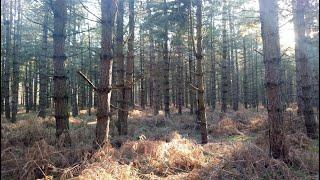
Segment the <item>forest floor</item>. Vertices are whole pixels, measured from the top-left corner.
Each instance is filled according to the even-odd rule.
[[[72,138],[72,148],[61,147],[60,141],[55,139],[55,122],[52,116],[42,120],[34,113],[19,112],[18,117],[19,121],[13,124],[1,117],[1,179],[34,179],[38,178],[49,179],[117,179],[121,180],[130,179],[319,179],[319,140],[311,140],[305,134],[303,118],[296,116],[296,108],[286,108],[285,115],[286,145],[289,156],[288,163],[268,157],[268,146],[267,111],[261,107],[257,113],[254,109],[249,110],[241,108],[238,112],[228,111],[224,116],[218,108],[215,112],[207,109],[208,133],[209,143],[204,145],[199,144],[200,135],[195,124],[195,117],[189,114],[188,109],[184,109],[183,114],[179,116],[174,109],[171,117],[165,124],[161,123],[164,117],[163,112],[153,117],[151,108],[143,111],[136,109],[130,112],[129,119],[129,129],[128,136],[121,136],[111,137],[111,143],[96,151],[91,149],[95,133],[95,115],[90,116],[82,110],[77,118],[70,117],[70,134]],[[319,131],[319,114],[316,114],[317,126]]]

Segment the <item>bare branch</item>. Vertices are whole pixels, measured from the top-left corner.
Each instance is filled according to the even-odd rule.
[[[41,26],[45,26],[50,32],[53,32],[53,30],[46,25],[42,24],[44,23],[37,22],[33,20],[32,20],[26,16],[24,16],[27,20],[33,23]]]
[[[90,86],[96,91],[98,90],[96,86],[83,74],[79,69],[77,72]]]
[[[82,2],[83,1],[79,0],[80,4],[82,5],[84,9],[94,16],[101,22],[102,22],[102,19],[100,18],[96,15],[90,11],[89,10]]]
[[[259,51],[256,49],[253,50],[258,53],[262,56],[263,56],[263,53]]]
[[[196,87],[190,83],[189,85],[193,90],[197,90],[198,92],[199,88]]]
[[[66,35],[66,36],[70,36],[83,33],[86,32],[88,32],[96,29],[98,28],[91,28],[86,30],[80,31],[76,31],[72,33]]]

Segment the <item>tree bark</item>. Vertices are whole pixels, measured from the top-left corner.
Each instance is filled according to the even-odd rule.
[[[77,81],[76,72],[74,68],[75,67],[72,67],[71,72],[71,77],[70,81],[71,89],[71,102],[72,112],[72,116],[74,117],[78,116],[79,108],[78,110],[77,94],[78,94],[77,89],[78,91],[77,85]]]
[[[245,38],[243,38],[243,94],[244,106],[247,110],[248,106],[248,82],[247,78],[248,80],[247,73],[247,64],[246,45]]]
[[[210,99],[211,104],[210,104],[213,110],[214,111],[216,107],[216,52],[214,38],[214,32],[215,26],[213,18],[214,18],[214,14],[212,18],[211,17],[212,32],[211,30],[210,47],[211,51],[210,55],[211,63],[211,97],[210,96],[211,100]]]
[[[235,72],[236,70],[235,75],[235,80],[234,78],[235,82],[234,81],[235,85],[235,95],[233,103],[233,110],[236,111],[238,110],[239,104],[239,71],[238,56],[238,50],[236,46],[235,49]]]
[[[11,122],[15,123],[17,119],[16,119],[18,107],[18,100],[19,80],[19,71],[20,51],[20,38],[21,18],[21,0],[19,0],[17,1],[19,2],[15,1],[15,16],[18,16],[17,23],[15,24],[14,31],[14,36],[13,55],[13,69],[12,84],[11,88],[12,92],[12,111]]]
[[[144,63],[144,38],[142,26],[140,28],[140,74],[141,78],[140,83],[140,105],[142,109],[145,109],[145,103],[146,105],[145,98],[146,97],[145,90],[145,84]]]
[[[226,17],[227,5],[225,0],[223,2],[223,6],[222,25],[222,50],[221,69],[221,85],[222,83],[221,92],[221,99],[222,103],[221,110],[222,112],[226,112],[227,110],[227,104],[228,86],[228,77],[227,72],[228,74],[227,65],[227,45],[226,26]]]
[[[112,45],[112,33],[114,22],[115,9],[115,5],[113,0],[102,0],[101,3],[102,34],[101,45],[101,61],[100,76],[100,80],[98,96],[99,96],[98,101],[97,114],[96,137],[94,147],[97,148],[102,145],[108,141],[109,135],[110,115],[109,117],[110,111],[110,107],[111,91],[108,90],[108,87],[111,86],[112,72],[112,51],[111,53]]]
[[[89,44],[88,50],[89,52],[89,78],[91,79],[93,78],[92,65],[92,52],[91,47],[92,49],[91,44],[92,42],[90,33],[88,34]],[[91,87],[89,87],[88,92],[89,99],[88,100],[88,115],[91,116],[91,111],[93,104],[93,88]],[[88,26],[88,30],[90,29]]]
[[[127,59],[126,76],[126,83],[130,85],[126,85],[125,92],[125,96],[124,96],[127,101],[131,103],[132,104],[128,104],[128,106],[134,107],[134,97],[133,84],[134,64],[134,27],[135,23],[134,19],[135,17],[134,8],[134,4],[135,0],[129,0],[129,28],[128,47]],[[126,111],[125,114],[126,117],[122,123],[123,135],[127,135],[128,131],[127,118],[128,120],[128,111]]]
[[[53,96],[55,112],[56,126],[56,135],[58,139],[64,134],[63,145],[66,146],[71,146],[71,140],[69,132],[69,122],[68,118],[69,114],[68,109],[68,94],[66,86],[66,82],[67,78],[65,70],[65,66],[64,62],[66,58],[64,46],[65,46],[65,38],[66,10],[66,4],[65,0],[56,0],[53,7],[54,21],[53,47],[53,60],[54,74],[53,81],[54,85],[53,90]]]
[[[202,144],[206,144],[208,142],[207,135],[207,126],[205,109],[204,94],[204,88],[203,81],[204,81],[203,77],[202,62],[203,58],[202,53],[202,42],[201,44],[202,38],[202,2],[201,0],[197,0],[196,8],[197,6],[196,15],[197,23],[196,27],[197,31],[197,50],[195,53],[195,55],[197,59],[197,74],[198,94],[198,116],[200,124],[201,142]]]
[[[183,65],[182,48],[181,31],[181,29],[179,29],[177,33],[177,42],[178,40],[177,47],[177,53],[178,57],[177,62],[177,92],[178,90],[177,94],[178,114],[182,115],[183,97],[183,84],[184,86],[183,77]]]
[[[308,70],[308,60],[306,52],[306,48],[305,27],[306,27],[305,22],[304,16],[306,8],[306,0],[293,0],[294,4],[294,17],[295,39],[296,40],[295,47],[295,59],[297,63],[296,65],[300,71],[299,76],[300,74],[300,82],[297,81],[297,86],[299,86],[298,83],[301,83],[301,89],[302,93],[298,95],[298,99],[302,99],[302,111],[304,116],[306,129],[307,129],[307,133],[308,137],[313,138],[317,138],[316,128],[316,124],[312,107],[311,102],[311,88],[309,75]]]
[[[47,73],[48,73],[46,65],[47,63],[48,35],[48,9],[48,5],[44,4],[44,18],[42,28],[42,51],[40,60],[39,65],[40,90],[39,99],[39,112],[38,116],[42,118],[44,118],[46,117],[47,95],[47,90],[48,82]]]
[[[30,99],[29,94],[30,89],[29,86],[29,79],[28,74],[29,70],[27,69],[31,68],[29,66],[29,62],[26,62],[25,67],[25,76],[24,80],[25,96],[25,105],[26,113],[29,113],[30,108],[29,103],[29,97]]]
[[[118,67],[118,75],[117,73],[118,79],[118,83],[119,83],[123,86],[125,86],[125,64],[123,52],[123,22],[124,8],[124,4],[123,0],[119,0],[118,3],[117,17],[116,21],[117,25],[116,32],[116,41],[115,56],[117,63]],[[118,119],[117,126],[119,134],[120,135],[124,135],[124,122],[127,121],[127,117],[128,103],[130,99],[126,99],[126,91],[127,91],[124,87],[119,94],[118,98],[119,98],[120,109],[118,112]]]
[[[193,34],[192,11],[192,1],[190,1],[189,7],[188,12],[189,10],[189,17],[188,40],[188,58],[189,64],[188,62],[189,68],[189,76],[188,81],[189,79],[189,84],[194,84],[194,78],[195,71],[193,59],[193,44],[192,39]],[[190,114],[193,114],[195,110],[195,106],[196,102],[195,101],[196,95],[193,89],[192,89],[188,86],[189,91],[190,107]]]
[[[268,101],[268,117],[270,129],[269,132],[269,136],[270,152],[273,157],[278,159],[286,159],[287,155],[287,151],[285,147],[285,139],[283,121],[283,110],[281,104],[281,87],[279,83],[280,79],[280,47],[279,38],[278,15],[278,6],[276,0],[271,0],[267,1],[263,0],[259,0],[260,10],[261,31],[263,42],[263,52],[265,67],[266,73],[265,71],[266,86]]]
[[[164,75],[164,82],[163,86],[164,88],[164,102],[165,108],[164,106],[165,113],[165,117],[166,119],[170,118],[170,86],[169,81],[170,67],[168,47],[168,19],[167,19],[164,26],[164,47],[163,51],[164,67],[164,72],[163,77]],[[167,3],[166,0],[164,0],[164,6],[163,12],[164,10],[164,16],[166,16],[168,15],[167,11],[168,11]]]
[[[10,3],[6,0],[2,3],[4,3],[5,13],[4,11],[5,19],[4,24],[6,28],[6,56],[4,64],[5,69],[4,70],[4,83],[3,85],[4,87],[5,112],[5,117],[8,119],[10,119],[11,111],[9,99],[9,94],[10,90],[9,86],[10,76],[10,60],[12,56],[11,47],[12,49],[11,41],[12,13],[12,0]]]

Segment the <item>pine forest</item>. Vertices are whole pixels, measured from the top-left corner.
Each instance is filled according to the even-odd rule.
[[[32,179],[127,180],[144,179],[157,180],[161,179],[178,180],[279,179],[289,180],[293,179],[314,180],[319,179],[319,0],[1,0],[1,180]]]

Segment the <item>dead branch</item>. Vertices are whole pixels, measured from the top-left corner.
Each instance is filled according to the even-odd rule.
[[[259,51],[256,49],[253,50],[258,53],[262,56],[263,56],[263,53]]]
[[[79,70],[76,72],[91,86],[96,92],[98,89],[85,75]]]
[[[189,86],[194,90],[200,91],[198,90],[200,89],[196,87],[190,83]]]

